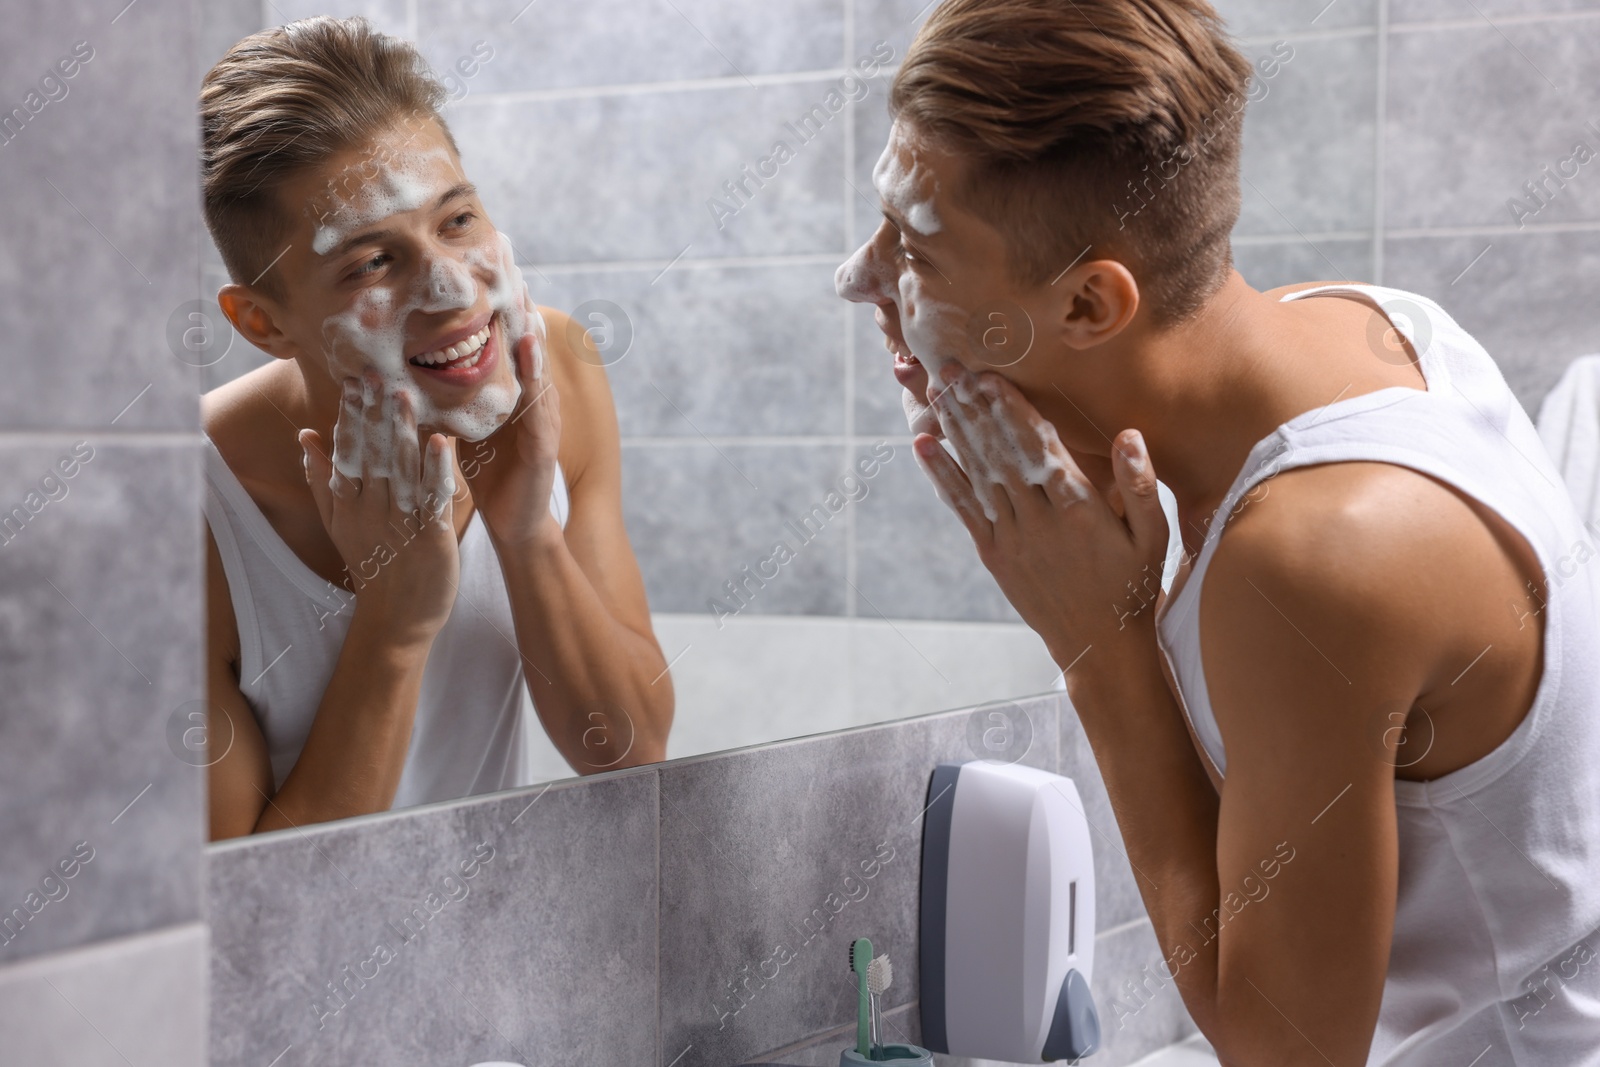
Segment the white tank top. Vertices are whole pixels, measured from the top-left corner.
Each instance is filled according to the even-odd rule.
[[[1330,461],[1379,461],[1421,470],[1490,507],[1519,532],[1536,552],[1550,591],[1544,606],[1530,599],[1523,618],[1545,622],[1543,672],[1532,707],[1514,733],[1488,756],[1426,783],[1395,780],[1400,874],[1391,956],[1368,1065],[1600,1066],[1600,669],[1600,566],[1590,537],[1533,425],[1487,352],[1432,300],[1412,293],[1375,286],[1334,285],[1288,294],[1285,301],[1335,291],[1354,292],[1377,304],[1417,350],[1428,391],[1392,386],[1300,414],[1256,444],[1216,514],[1190,576],[1158,620],[1158,639],[1196,735],[1220,773],[1227,761],[1205,682],[1198,627],[1203,580],[1220,534],[1239,499],[1274,471]]]
[[[498,559],[479,514],[474,513],[459,545],[460,581],[456,603],[434,641],[423,674],[409,748],[392,807],[397,808],[532,784],[542,748],[550,748],[526,689],[507,592]],[[296,763],[333,672],[351,620],[356,595],[317,576],[282,540],[228,466],[210,438],[203,435],[206,488],[204,509],[227,579],[240,640],[240,687],[262,729],[277,789]],[[551,503],[552,512],[564,527],[568,510],[566,487],[558,466]]]

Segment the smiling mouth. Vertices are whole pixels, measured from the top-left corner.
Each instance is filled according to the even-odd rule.
[[[492,333],[493,319],[477,333],[449,347],[411,357],[409,363],[414,366],[432,370],[468,370],[477,364]]]
[[[897,364],[912,366],[919,366],[920,362],[911,352],[908,347],[886,333],[884,339],[885,347],[895,358]]]

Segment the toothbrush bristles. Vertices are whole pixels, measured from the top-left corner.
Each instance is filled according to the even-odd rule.
[[[890,959],[887,955],[878,955],[869,963],[867,976],[869,992],[881,996],[891,986],[893,974]]]

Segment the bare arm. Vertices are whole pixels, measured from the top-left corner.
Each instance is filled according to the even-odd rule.
[[[253,833],[272,788],[273,778],[261,729],[239,686],[238,666],[240,658],[238,631],[225,575],[209,526],[206,530],[206,591],[207,617],[206,674],[208,716],[203,754],[208,770],[208,800],[210,839],[214,841]],[[202,758],[199,746],[190,744],[186,733],[186,749],[192,758]]]
[[[265,805],[253,829],[259,832],[389,810],[404,767],[431,640],[409,645],[395,638],[384,620],[368,617],[357,607],[333,673],[299,757],[280,788]]]
[[[1212,795],[1175,703],[1158,676],[1153,638],[1098,660],[1092,652],[1068,685],[1099,760],[1133,863],[1149,877],[1140,888],[1185,1005],[1226,1064],[1364,1064],[1377,1019],[1392,937],[1398,864],[1393,793],[1394,765],[1384,752],[1393,710],[1409,710],[1436,657],[1422,606],[1429,536],[1423,515],[1317,506],[1305,470],[1279,477],[1272,498],[1241,513],[1217,547],[1206,580],[1201,612],[1208,691],[1228,755],[1221,800]]]
[[[525,662],[528,688],[546,731],[562,755],[581,774],[663,760],[673,713],[673,686],[652,628],[644,584],[622,520],[620,436],[606,373],[588,335],[561,312],[541,308],[547,322],[549,362],[555,385],[548,397],[559,404],[560,460],[569,490],[569,516],[564,531],[552,518],[531,541],[513,545],[494,538],[513,609],[517,643]],[[572,341],[587,347],[586,360],[573,350]]]
[[[265,740],[239,684],[237,627],[219,557],[208,530],[208,688],[210,719],[207,734],[212,744],[208,791],[212,841],[384,810],[390,806],[404,765],[430,641],[407,645],[356,609],[331,679],[301,753],[281,788],[275,791]]]

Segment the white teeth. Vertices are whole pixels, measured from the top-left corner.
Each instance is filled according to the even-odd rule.
[[[422,354],[411,359],[412,364],[424,366],[435,366],[455,362],[472,353],[472,360],[457,364],[462,368],[474,366],[482,349],[489,338],[492,326],[486,326],[476,334],[456,344],[444,349]]]

